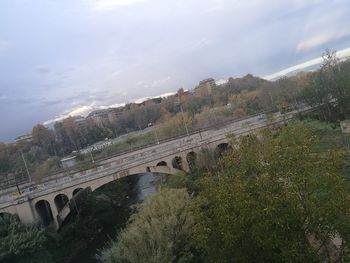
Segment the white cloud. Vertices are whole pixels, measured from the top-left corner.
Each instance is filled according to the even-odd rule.
[[[58,121],[62,121],[62,120],[71,116],[86,116],[91,112],[95,110],[101,109],[114,108],[120,107],[125,105],[125,103],[121,103],[108,105],[97,105],[97,102],[93,102],[88,105],[86,105],[78,106],[72,109],[73,110],[66,111],[58,116],[48,120],[43,123],[44,125],[48,125],[54,123]],[[169,92],[153,97],[146,97],[137,99],[132,102],[137,103],[141,103],[146,100],[153,98],[160,97],[167,97],[176,94],[176,92]],[[0,99],[1,101],[1,97],[0,95]],[[73,104],[75,104],[74,101]]]
[[[168,92],[157,96],[151,97],[152,96],[148,97],[145,97],[137,99],[132,102],[136,103],[143,103],[141,102],[145,101],[149,99],[156,98],[165,98],[172,95],[176,94],[176,92]]]
[[[225,84],[228,82],[228,79],[218,79],[220,80],[215,80],[216,84],[216,85],[220,85]]]
[[[317,35],[311,37],[301,41],[298,45],[297,47],[297,51],[303,51],[308,50],[312,48],[320,46],[329,42],[337,40],[350,35],[350,30],[344,30],[340,32],[334,32],[336,31],[324,33]]]
[[[102,11],[112,9],[118,7],[128,6],[148,1],[146,0],[93,0],[92,5],[93,9]]]
[[[322,63],[323,62],[323,58],[322,57],[318,57],[318,58],[313,59],[294,66],[290,67],[287,68],[275,73],[263,77],[264,79],[271,80],[284,76],[288,74],[296,71],[305,69],[309,67],[318,65]],[[350,47],[345,49],[344,49],[337,52],[336,54],[338,58],[345,58],[350,56]]]
[[[90,112],[94,110],[95,103],[94,102],[89,105],[87,105],[79,106],[71,110],[61,114],[60,115],[48,120],[43,123],[44,125],[48,125],[62,120],[71,116],[77,116],[81,115],[85,116],[86,115]]]

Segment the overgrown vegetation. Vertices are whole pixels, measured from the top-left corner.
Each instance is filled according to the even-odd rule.
[[[65,262],[83,262],[81,258],[81,251],[87,251],[91,245],[102,248],[110,241],[106,235],[109,233],[114,235],[124,226],[133,210],[129,207],[135,200],[135,194],[134,189],[137,178],[133,177],[127,177],[108,184],[88,195],[86,200],[79,206],[78,211],[71,215],[69,220],[58,233],[53,229],[47,229],[45,232],[46,240],[45,245],[52,257],[54,262],[60,263]],[[94,253],[98,253],[94,247],[90,254],[89,262],[91,262]],[[96,242],[102,242],[102,244],[96,244]]]
[[[185,189],[163,189],[156,195],[145,202],[140,212],[132,216],[128,227],[119,234],[118,241],[111,249],[106,252],[108,255],[108,262],[112,263],[121,262],[189,262],[192,258],[190,251],[190,245],[189,241],[192,234],[192,229],[194,225],[194,219],[190,207],[190,199],[189,195]]]
[[[44,246],[46,238],[45,239],[44,231],[39,226],[34,224],[30,225],[25,225],[19,221],[18,217],[8,214],[0,214],[0,261],[5,263],[6,262],[31,263],[52,262],[50,255]]]
[[[166,187],[172,188],[171,192],[164,190],[150,199],[139,213],[134,216],[129,225],[118,237],[111,249],[110,262],[345,262],[349,261],[350,216],[350,192],[349,175],[342,176],[342,170],[345,164],[344,148],[340,148],[337,144],[328,147],[321,155],[314,152],[322,143],[321,135],[325,132],[333,131],[330,125],[308,120],[305,124],[301,122],[292,123],[276,131],[266,130],[259,134],[253,134],[238,141],[232,141],[232,148],[220,159],[215,153],[211,154],[217,163],[208,169],[200,162],[194,172],[194,177],[184,174],[169,176],[165,182]],[[180,244],[181,249],[174,255],[173,244]],[[176,196],[184,194],[184,187],[192,198],[186,193],[186,201]],[[180,220],[184,228],[174,227]],[[207,158],[208,152],[203,152],[201,158]],[[169,226],[168,221],[175,225]],[[320,127],[315,130],[310,127]],[[175,230],[178,235],[173,236]],[[185,233],[180,232],[186,228]]]

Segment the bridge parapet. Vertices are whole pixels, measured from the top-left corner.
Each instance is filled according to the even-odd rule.
[[[237,136],[244,135],[272,124],[281,123],[294,117],[297,112],[292,112],[282,118],[281,116],[275,116],[276,120],[269,124],[264,120],[260,120],[256,117],[228,125],[220,129],[213,129],[186,137],[163,143],[159,145],[155,145],[119,156],[114,156],[99,162],[97,167],[83,171],[57,178],[53,180],[25,188],[21,196],[14,197],[9,195],[4,195],[2,200],[0,196],[0,211],[12,211],[17,214],[17,210],[13,208],[25,203],[34,203],[45,198],[49,199],[51,206],[55,205],[53,201],[56,195],[64,192],[71,193],[75,188],[80,187],[86,188],[90,186],[93,190],[104,184],[116,179],[133,174],[146,172],[173,173],[177,171],[172,164],[173,157],[181,157],[184,161],[188,152],[199,151],[202,147],[206,148],[208,147],[213,148],[222,143],[227,141],[226,135],[231,133]],[[63,208],[59,214],[56,210],[54,217],[61,213],[57,218],[57,222],[62,222],[71,209],[69,208]],[[189,169],[187,162],[184,162],[184,171]],[[32,218],[36,217],[34,208],[28,208],[32,210]],[[167,164],[165,165],[157,166],[159,162]]]

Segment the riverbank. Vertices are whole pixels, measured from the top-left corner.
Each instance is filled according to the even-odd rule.
[[[115,239],[119,231],[125,227],[129,218],[135,210],[136,204],[140,203],[148,196],[155,192],[159,181],[160,175],[146,173],[142,174],[126,177],[103,186],[92,193],[83,204],[80,210],[79,214],[71,217],[60,232],[56,233],[53,229],[48,229],[46,232],[47,239],[46,246],[53,258],[53,262],[66,263],[97,263],[100,251],[108,247],[111,240]]]

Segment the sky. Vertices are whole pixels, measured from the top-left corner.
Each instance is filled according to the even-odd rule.
[[[337,50],[341,56],[350,56],[350,0],[214,0],[132,0],[0,0],[0,111],[0,141],[10,141],[20,135],[30,132],[33,126],[39,123],[50,124],[68,115],[85,115],[90,111],[172,92],[180,88],[191,89],[202,79],[212,77],[218,80],[243,76],[248,73],[269,79],[297,70],[320,63],[320,57],[325,49]]]

